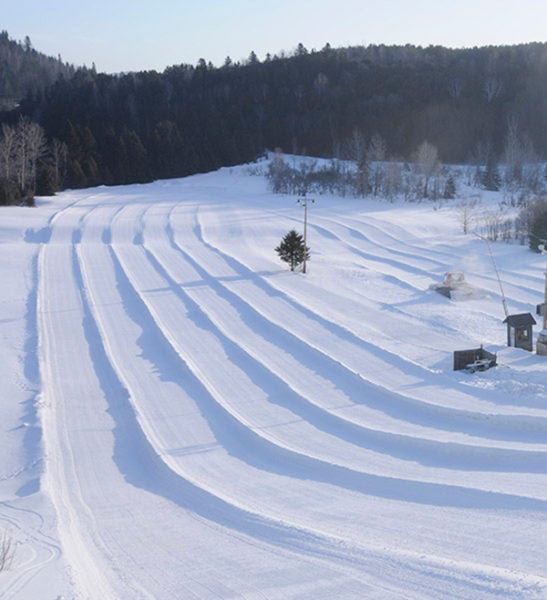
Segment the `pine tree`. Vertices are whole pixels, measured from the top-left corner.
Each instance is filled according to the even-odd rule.
[[[291,230],[284,237],[279,245],[275,249],[282,261],[289,263],[291,271],[294,271],[297,266],[310,258],[309,247],[306,246],[302,235],[297,233],[295,230]]]
[[[444,199],[454,199],[456,195],[456,187],[454,179],[452,175],[451,176],[450,174],[445,183],[443,195]]]
[[[496,162],[490,158],[487,163],[486,168],[482,175],[482,183],[485,189],[491,191],[497,191],[500,189],[501,181],[501,177]]]

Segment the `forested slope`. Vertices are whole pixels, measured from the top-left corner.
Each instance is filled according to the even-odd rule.
[[[409,159],[424,140],[435,146],[442,162],[474,162],[478,164],[505,160],[509,138],[528,161],[547,156],[547,43],[454,50],[441,47],[377,46],[332,49],[328,44],[321,51],[309,51],[300,44],[292,55],[268,56],[261,62],[252,51],[247,61],[236,63],[227,58],[223,66],[215,67],[202,58],[196,66],[183,64],[166,68],[162,74],[154,71],[109,75],[81,67],[72,78],[60,77],[42,93],[28,93],[15,116],[23,115],[42,125],[48,140],[58,139],[65,146],[64,162],[47,181],[60,188],[149,181],[155,179],[177,177],[253,160],[266,149],[281,148],[288,153],[355,158],[355,140],[380,139],[384,158]]]

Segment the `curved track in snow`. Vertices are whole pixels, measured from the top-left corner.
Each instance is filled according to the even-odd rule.
[[[307,277],[280,269],[272,250],[280,236],[298,220],[298,212],[273,207],[276,199],[245,197],[247,183],[222,172],[175,182],[94,191],[61,209],[39,235],[37,318],[45,463],[43,483],[56,509],[60,542],[78,598],[110,598],[539,598],[547,589],[547,569],[534,541],[547,539],[547,385],[538,362],[503,366],[475,377],[451,371],[452,350],[477,345],[476,331],[501,348],[498,303],[490,272],[482,278],[490,293],[482,301],[452,303],[426,288],[446,271],[454,240],[476,251],[474,243],[454,235],[450,242],[432,238],[424,224],[405,227],[411,208],[366,214],[361,203],[315,207],[310,232],[316,248]],[[509,262],[505,266],[510,302],[523,304],[529,300]],[[540,275],[531,269],[526,283],[541,287]]]

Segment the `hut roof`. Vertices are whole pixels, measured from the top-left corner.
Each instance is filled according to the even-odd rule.
[[[520,314],[510,315],[502,322],[510,324],[510,326],[518,328],[536,324],[534,317],[529,313],[522,313]]]

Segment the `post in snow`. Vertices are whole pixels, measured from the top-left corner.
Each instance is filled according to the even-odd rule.
[[[536,350],[537,354],[545,356],[547,355],[547,266],[546,264],[545,276],[544,297],[544,301],[542,304],[538,305],[536,310],[537,314],[543,317],[543,329],[539,334],[536,345]],[[539,240],[542,242],[537,246],[543,256],[547,253],[546,246],[547,240]]]
[[[306,274],[306,266],[307,244],[307,210],[309,202],[314,203],[314,199],[306,198],[305,191],[301,198],[297,199],[297,203],[304,207],[304,231],[303,235],[304,247],[305,248],[303,264],[302,272]]]

